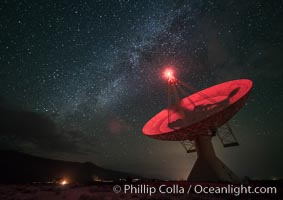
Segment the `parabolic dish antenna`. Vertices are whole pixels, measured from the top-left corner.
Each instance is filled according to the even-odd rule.
[[[175,78],[172,68],[163,72],[168,81],[168,106],[153,117],[145,124],[142,130],[145,135],[155,139],[174,141],[179,141],[188,153],[197,152],[198,158],[188,178],[188,181],[217,181],[238,182],[239,180],[237,176],[216,157],[211,141],[212,137],[217,135],[222,143],[224,147],[237,146],[239,145],[230,127],[227,123],[244,105],[250,93],[252,86],[252,81],[245,79],[234,80],[222,83],[197,92],[193,87]],[[195,92],[190,95],[186,95],[186,89]],[[180,93],[185,97],[181,99],[178,94]],[[173,104],[173,99],[176,102]]]

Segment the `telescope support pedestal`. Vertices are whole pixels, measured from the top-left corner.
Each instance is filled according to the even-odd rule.
[[[239,178],[215,155],[215,152],[211,141],[212,137],[213,136],[208,136],[200,135],[196,137],[195,141],[195,145],[198,157],[189,175],[187,180],[189,181],[198,182],[230,182],[235,183],[240,182]]]

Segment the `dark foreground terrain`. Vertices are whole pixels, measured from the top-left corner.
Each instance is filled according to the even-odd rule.
[[[188,194],[162,194],[158,192],[151,195],[147,194],[138,194],[134,192],[130,192],[120,191],[115,193],[112,188],[117,185],[114,183],[101,183],[93,185],[84,186],[74,185],[61,185],[55,184],[49,185],[45,184],[39,185],[40,184],[4,185],[0,185],[0,199],[3,200],[69,200],[106,200],[131,199],[142,200],[146,199],[155,200],[175,200],[179,199],[184,200],[208,200],[212,199],[219,200],[233,200],[237,199],[246,200],[278,200],[283,199],[282,192],[282,184],[278,183],[274,183],[272,184],[264,182],[261,184],[257,182],[256,184],[252,184],[253,186],[258,185],[264,186],[271,185],[275,186],[277,189],[277,194],[243,194],[239,195],[231,194],[196,194],[195,192],[191,192]],[[163,184],[171,186],[176,184],[183,187],[188,188],[191,184],[183,182],[157,182],[153,183],[134,183],[133,186],[140,186],[140,184],[149,185],[156,188]],[[210,184],[210,186],[215,187],[219,186],[219,184]],[[116,183],[123,187],[127,183]],[[209,186],[209,184],[201,184],[204,185]]]
[[[146,199],[157,200],[172,200],[176,199],[209,200],[209,199],[222,200],[244,199],[251,200],[283,200],[282,191],[282,181],[253,181],[247,180],[245,184],[209,183],[192,183],[185,181],[163,181],[144,178],[136,175],[109,170],[102,168],[91,163],[83,163],[55,160],[30,155],[11,151],[0,151],[1,158],[0,163],[0,200],[57,200],[61,199],[66,200],[100,200],[131,199],[142,200]],[[207,193],[212,189],[232,187],[232,188],[238,188],[242,186],[254,188],[259,186],[265,190],[268,187],[274,187],[276,191],[265,191],[264,194],[247,194],[247,192],[239,192],[238,195],[236,190],[225,192],[215,192]],[[202,187],[206,187],[206,191],[200,191]]]

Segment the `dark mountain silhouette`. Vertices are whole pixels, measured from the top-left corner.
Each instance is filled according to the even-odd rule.
[[[116,181],[122,178],[142,178],[138,176],[131,174],[115,171],[105,169],[95,165],[89,161],[84,163],[65,161],[48,159],[30,155],[23,153],[12,151],[0,151],[0,183],[21,183],[42,182],[46,182],[50,181],[59,180],[65,177],[69,179],[73,182],[82,183],[87,183],[91,182],[96,178],[103,180],[112,180]]]
[[[1,104],[1,98],[0,100],[0,145],[2,149],[21,149],[26,144],[32,144],[36,149],[50,152],[79,153],[84,153],[85,151],[81,149],[79,145],[75,141],[79,140],[81,142],[86,142],[81,140],[81,138],[75,136],[76,131],[67,131],[61,128],[56,123],[49,115],[20,109],[11,109]]]

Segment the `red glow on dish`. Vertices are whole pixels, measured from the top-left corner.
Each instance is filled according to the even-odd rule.
[[[186,113],[186,117],[184,119],[180,110],[176,109],[181,106],[173,105],[172,107],[164,109],[149,120],[143,127],[143,133],[148,136],[156,139],[165,140],[170,140],[174,141],[179,140],[191,140],[201,133],[206,133],[211,130],[211,127],[219,128],[237,113],[244,105],[251,91],[253,84],[251,80],[245,79],[239,79],[226,82],[207,88],[182,99],[181,100],[178,105],[181,105],[182,111]],[[174,128],[169,127],[168,114],[168,109],[171,109],[170,119],[174,124],[170,123]],[[200,95],[200,93],[205,95],[206,96]],[[209,101],[208,99],[212,100],[214,101]],[[169,81],[170,85],[171,81]]]

